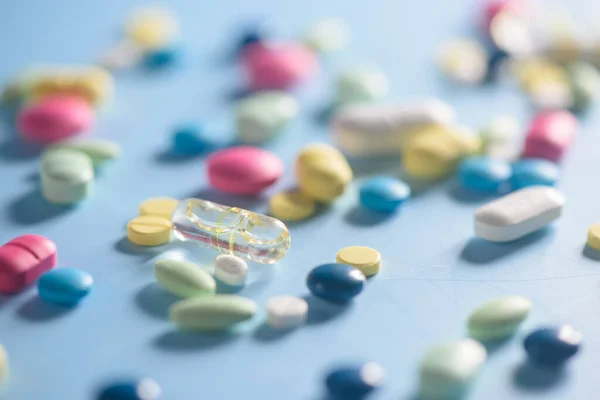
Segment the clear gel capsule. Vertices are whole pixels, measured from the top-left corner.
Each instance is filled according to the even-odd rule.
[[[222,253],[240,257],[263,264],[274,264],[287,254],[291,244],[291,239],[288,229],[284,223],[274,218],[235,207],[231,207],[199,199],[187,199],[180,202],[172,216],[174,228],[174,235],[180,240],[194,240],[206,246],[215,248]]]

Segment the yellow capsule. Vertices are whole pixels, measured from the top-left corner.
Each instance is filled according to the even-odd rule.
[[[314,214],[316,207],[315,200],[298,191],[290,191],[288,192],[282,192],[275,195],[270,199],[270,214],[274,217],[284,221],[300,221],[308,218]]]
[[[177,21],[168,11],[160,9],[144,9],[135,13],[130,19],[126,26],[126,31],[129,38],[132,42],[145,49],[155,49],[163,47],[173,42],[179,34],[179,27]]]

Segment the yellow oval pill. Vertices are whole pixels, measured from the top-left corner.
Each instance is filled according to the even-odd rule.
[[[139,216],[129,221],[127,228],[127,238],[133,243],[143,246],[157,246],[169,242],[171,236],[172,222],[164,217],[147,215],[143,216]]]
[[[336,256],[336,262],[352,266],[358,269],[368,277],[376,274],[379,272],[381,263],[381,256],[379,252],[374,249],[364,246],[351,246],[341,249]]]
[[[132,42],[145,49],[155,49],[164,47],[175,40],[179,32],[179,27],[177,22],[173,16],[166,10],[158,9],[144,9],[135,13],[131,18],[127,24],[126,30],[129,38]]]
[[[596,223],[596,224],[591,225],[588,231],[587,244],[590,247],[596,250],[600,251],[600,223]]]
[[[298,191],[290,191],[288,192],[282,192],[275,195],[270,199],[270,212],[273,217],[286,221],[299,221],[308,218],[315,213],[316,202],[311,198]]]
[[[142,216],[146,215],[155,216],[159,216],[171,220],[171,217],[175,209],[179,203],[177,199],[165,197],[157,197],[148,199],[141,203],[139,207],[139,214]]]

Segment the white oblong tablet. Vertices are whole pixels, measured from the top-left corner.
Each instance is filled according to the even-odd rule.
[[[555,188],[544,186],[532,186],[514,192],[481,207],[475,212],[475,233],[482,238],[494,242],[508,242],[522,237],[543,227],[558,218],[561,214],[565,199],[563,194]]]

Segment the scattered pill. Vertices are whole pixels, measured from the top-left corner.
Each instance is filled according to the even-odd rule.
[[[591,247],[593,249],[600,251],[600,223],[596,223],[596,224],[591,225],[588,231],[587,238],[587,246]]]
[[[28,234],[17,237],[0,247],[0,292],[10,294],[19,292],[36,281],[43,273],[53,268],[56,263],[56,245],[50,240],[41,236]]]
[[[317,68],[317,62],[315,54],[305,46],[293,43],[279,42],[252,43],[244,49],[242,55],[243,65],[247,74],[248,85],[251,90],[279,89],[284,90],[294,86],[312,76]]]
[[[367,363],[347,365],[335,368],[327,374],[325,382],[327,389],[332,397],[341,399],[358,400],[364,398],[375,390],[382,386],[385,376],[385,371],[383,367],[375,362],[367,362]]]
[[[175,237],[182,240],[191,240],[201,245],[211,247],[222,253],[233,255],[264,264],[271,264],[275,263],[285,256],[290,248],[291,242],[289,230],[283,222],[271,217],[235,207],[226,206],[199,199],[186,199],[181,202],[175,210],[172,217]]]
[[[420,395],[423,400],[445,400],[461,398],[465,393],[486,360],[487,353],[484,347],[478,342],[472,339],[463,339],[454,342],[444,343],[433,348],[427,353],[420,366]]]
[[[74,96],[58,95],[60,96],[48,96],[22,109],[17,116],[17,126],[22,138],[28,141],[38,143],[47,143],[63,139],[77,134],[90,128],[94,118],[92,109],[86,101],[78,97]]]
[[[507,184],[511,176],[512,172],[510,164],[503,160],[484,157],[470,157],[463,160],[460,164],[458,170],[458,178],[463,187],[474,191],[491,192],[498,192]]]
[[[140,63],[143,53],[141,49],[130,41],[128,40],[124,40],[111,47],[104,51],[99,57],[98,62],[100,65],[110,70],[131,69]]]
[[[351,168],[344,156],[335,148],[326,144],[311,144],[304,147],[297,156],[296,163],[296,174],[301,191],[306,195],[319,201],[326,202],[331,202],[344,193],[346,187],[351,181],[353,176]]]
[[[241,142],[251,144],[260,143],[269,139],[281,132],[288,124],[292,120],[298,116],[299,108],[297,101],[290,95],[284,92],[272,91],[264,91],[252,95],[242,100],[237,107],[236,114],[237,136]]]
[[[0,347],[0,385],[4,383],[7,379],[9,373],[8,358],[7,354],[3,346],[1,344]]]
[[[269,203],[270,214],[274,217],[284,221],[300,221],[310,217],[316,212],[316,205],[315,200],[298,191],[286,191],[275,194],[270,200]]]
[[[519,189],[530,186],[536,186],[540,185],[547,186],[554,186],[559,177],[560,171],[558,165],[550,161],[543,159],[522,159],[513,164],[512,168],[513,172],[511,179],[511,184],[513,189]]]
[[[258,307],[254,301],[240,296],[232,295],[219,294],[212,297],[194,297],[183,300],[174,304],[170,309],[170,319],[182,329],[198,331],[220,331],[228,329],[234,325],[252,318],[256,312]]]
[[[179,34],[179,27],[177,22],[173,15],[167,10],[155,8],[149,8],[136,11],[131,17],[126,26],[126,31],[128,39],[137,45],[148,50],[163,48],[171,44],[176,41]]]
[[[365,275],[359,270],[353,267],[343,264],[331,263],[321,265],[314,268],[307,276],[307,286],[314,296],[318,297],[324,300],[336,303],[345,303],[350,301],[362,291],[365,285],[366,279]]]
[[[472,85],[481,83],[487,77],[488,60],[488,56],[484,47],[475,40],[465,39],[460,39],[445,43],[440,52],[438,63],[442,72],[450,79],[458,83]]]
[[[59,268],[48,271],[41,275],[37,283],[39,297],[49,303],[65,306],[74,306],[87,296],[92,289],[93,279],[90,274],[82,270],[74,268]]]
[[[336,85],[336,99],[338,104],[346,104],[364,102],[371,102],[383,99],[389,93],[389,85],[387,77],[375,67],[362,67],[346,71],[337,78]]]
[[[156,216],[165,218],[170,220],[173,213],[175,209],[179,204],[179,200],[173,198],[163,197],[157,197],[148,199],[141,203],[139,207],[139,215],[144,216]]]
[[[266,305],[267,319],[268,325],[274,329],[291,329],[299,326],[305,323],[308,313],[308,304],[304,299],[294,296],[277,296],[269,299]]]
[[[581,346],[583,335],[568,324],[559,327],[545,328],[538,329],[529,334],[524,341],[524,347],[530,360],[538,365],[551,368],[555,368],[559,367],[578,352]]]
[[[345,107],[334,115],[332,126],[332,138],[337,147],[350,156],[366,156],[397,155],[414,133],[427,126],[435,124],[444,125],[453,124],[455,117],[455,112],[448,104],[439,100],[425,100],[420,102],[392,105],[382,105],[364,104]]]
[[[573,93],[565,74],[564,79],[558,81],[544,80],[538,80],[530,88],[528,93],[527,93],[535,107],[540,110],[552,110],[569,109],[573,107],[575,100],[573,96]]]
[[[381,176],[368,179],[361,184],[359,191],[359,199],[362,206],[368,209],[379,212],[393,212],[410,197],[411,191],[410,187],[404,182],[392,177],[384,176]]]
[[[351,246],[341,249],[336,256],[336,263],[345,264],[357,268],[367,277],[373,276],[379,272],[381,264],[381,256],[379,252],[369,247],[363,246]]]
[[[484,15],[484,28],[488,29],[491,22],[499,13],[507,11],[514,13],[523,13],[524,7],[527,3],[527,1],[519,0],[488,0],[485,2]]]
[[[514,334],[520,325],[530,312],[532,305],[531,301],[521,296],[513,295],[508,295],[493,299],[483,304],[475,310],[470,316],[468,322],[468,327],[469,335],[475,339],[482,341],[492,341],[501,340]]]
[[[217,256],[215,263],[214,270],[215,277],[220,281],[231,286],[240,286],[244,284],[247,278],[248,272],[248,264],[242,259],[235,256],[225,254]]]
[[[217,149],[220,146],[215,142],[206,137],[203,126],[198,124],[185,124],[174,129],[171,141],[173,153],[181,155],[196,155],[210,152]]]
[[[153,380],[149,378],[145,378],[137,380],[124,380],[111,383],[102,388],[96,399],[98,400],[156,400],[161,397],[162,391],[159,385]]]
[[[518,239],[528,234],[538,230],[555,220],[561,215],[565,199],[562,193],[554,188],[543,186],[531,186],[508,194],[479,208],[475,213],[475,233],[482,238],[494,242],[506,242]]]
[[[282,176],[284,169],[283,162],[273,153],[253,146],[237,146],[214,152],[207,158],[207,173],[210,184],[215,188],[228,193],[247,195],[256,195],[273,184]]]
[[[120,145],[118,143],[104,139],[90,139],[72,138],[55,142],[48,148],[53,149],[67,149],[81,152],[87,155],[91,160],[94,166],[98,166],[107,161],[113,160],[119,156],[122,150]]]
[[[513,56],[525,56],[535,54],[538,50],[539,42],[535,36],[533,26],[529,23],[530,19],[527,16],[516,13],[508,12],[504,11],[495,15],[490,24],[489,31],[491,40],[496,47],[504,52]]]
[[[143,64],[148,68],[161,68],[173,65],[181,61],[183,54],[183,50],[181,46],[177,45],[170,45],[167,47],[152,50],[145,53],[142,60]]]
[[[94,171],[91,159],[85,154],[79,151],[66,149],[51,149],[43,153],[40,168],[41,183],[42,195],[48,202],[67,205],[76,203],[81,201],[90,195],[93,187]]]
[[[171,235],[171,230],[173,226],[170,220],[163,217],[151,215],[143,215],[130,220],[127,225],[127,236],[130,242],[143,246],[157,246],[169,242]]]
[[[177,260],[165,259],[160,259],[154,263],[154,276],[159,285],[168,292],[179,297],[210,296],[215,295],[216,284],[212,276],[203,270],[197,265],[189,262]]]
[[[529,129],[525,143],[524,157],[537,158],[542,158],[557,162],[561,159],[564,153],[572,141],[578,129],[578,121],[570,112],[563,110],[540,113],[533,120]]]
[[[502,160],[508,162],[514,162],[520,157],[522,150],[522,143],[523,139],[522,128],[518,120],[510,116],[499,116],[492,119],[486,127],[482,130],[481,135],[483,141],[484,153],[490,158]]]
[[[581,111],[585,110],[590,106],[591,102],[597,99],[600,94],[600,74],[596,68],[592,65],[582,61],[578,61],[567,66],[567,71],[574,98],[573,105],[573,109],[576,111]]]
[[[318,21],[309,29],[304,39],[304,43],[313,50],[323,54],[335,52],[340,50],[347,44],[350,34],[350,30],[346,23],[340,18],[329,17]]]

